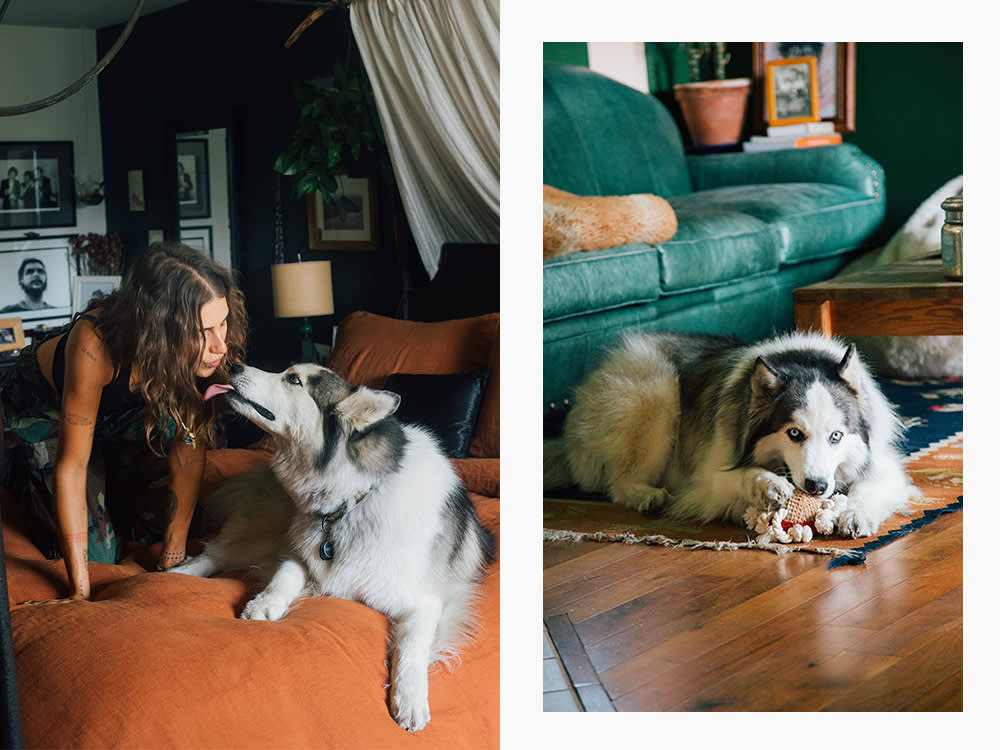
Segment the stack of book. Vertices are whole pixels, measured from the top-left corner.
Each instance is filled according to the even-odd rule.
[[[820,121],[793,125],[777,126],[767,126],[767,136],[754,135],[749,141],[744,141],[743,148],[744,152],[754,152],[793,148],[799,148],[830,145],[842,143],[842,138],[840,133],[835,132],[834,123],[830,121]]]

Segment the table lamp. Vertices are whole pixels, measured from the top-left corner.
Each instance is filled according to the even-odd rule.
[[[315,348],[311,338],[312,330],[308,317],[333,314],[334,310],[332,287],[332,277],[330,261],[310,261],[309,262],[279,263],[271,266],[274,306],[274,313],[277,318],[302,317],[303,321],[300,331],[302,336],[301,347],[301,362],[316,362]]]

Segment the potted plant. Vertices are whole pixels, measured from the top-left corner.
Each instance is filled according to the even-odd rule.
[[[120,274],[123,244],[118,234],[114,233],[103,235],[95,233],[72,235],[69,240],[75,260],[77,275],[106,276],[116,276]]]
[[[337,64],[327,88],[299,82],[293,83],[293,93],[299,108],[299,120],[290,143],[274,162],[274,170],[285,176],[297,176],[297,196],[301,197],[319,191],[328,203],[348,211],[358,210],[342,192],[340,178],[360,166],[373,155],[378,155],[382,141],[372,90],[362,73],[353,72],[345,64]]]
[[[731,145],[739,142],[750,92],[750,78],[725,79],[725,68],[731,57],[724,42],[684,44],[688,65],[689,82],[674,85],[674,93],[695,146],[711,148]],[[702,70],[707,58],[715,78],[703,81]]]

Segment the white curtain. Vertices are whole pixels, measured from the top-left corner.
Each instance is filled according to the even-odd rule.
[[[432,279],[437,272],[441,245],[445,242],[499,242],[500,171],[499,0],[356,0],[349,6],[352,28],[372,85],[390,156],[404,206],[423,264]]]

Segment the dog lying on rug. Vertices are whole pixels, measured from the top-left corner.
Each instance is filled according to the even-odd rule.
[[[641,194],[621,196],[578,196],[544,184],[543,189],[543,259],[575,252],[600,250],[636,242],[655,244],[670,240],[677,232],[677,221],[673,209],[665,199],[652,194]]]
[[[606,493],[613,501],[641,511],[658,511],[676,519],[705,523],[717,520],[756,526],[761,514],[747,515],[748,510],[766,511],[790,507],[797,491],[821,500],[835,499],[827,529],[847,538],[869,536],[917,491],[910,484],[895,444],[901,428],[898,417],[852,345],[815,334],[794,333],[748,346],[729,338],[702,335],[630,333],[579,386],[560,438],[543,443],[545,490],[575,485],[584,491]]]

